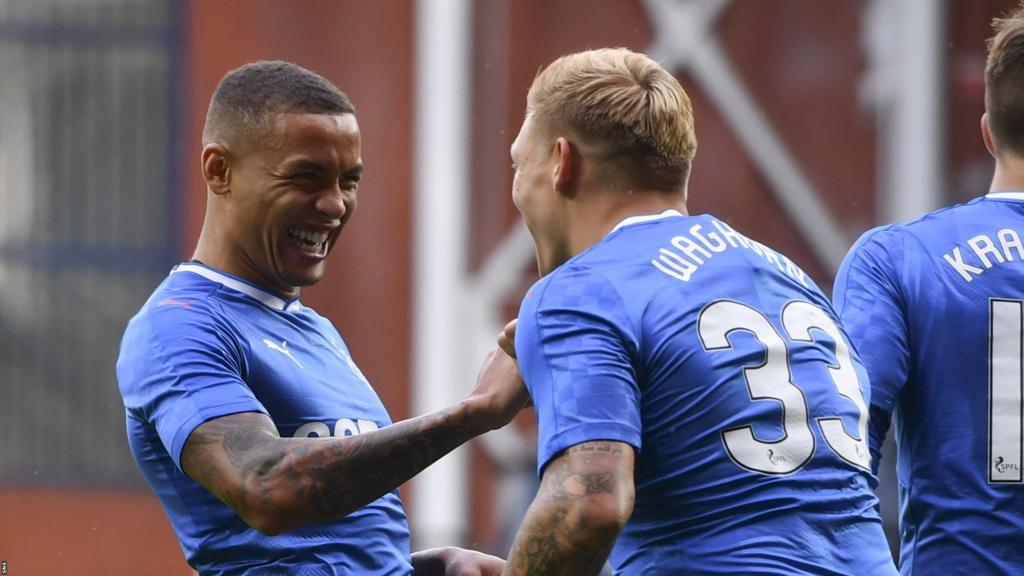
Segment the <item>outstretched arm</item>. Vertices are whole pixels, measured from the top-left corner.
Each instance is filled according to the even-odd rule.
[[[538,576],[551,575],[595,575],[600,572],[619,533],[632,514],[635,493],[634,484],[634,450],[629,444],[613,441],[594,441],[571,446],[546,466],[538,493],[526,515],[513,544],[505,574]]]
[[[274,535],[301,525],[338,519],[391,491],[447,453],[477,435],[507,423],[525,403],[528,395],[509,356],[499,351],[489,355],[472,395],[448,409],[405,421],[371,432],[343,438],[281,438],[269,417],[260,413],[240,413],[209,420],[193,430],[182,452],[182,467],[186,473],[235,510],[244,521],[261,532]]]

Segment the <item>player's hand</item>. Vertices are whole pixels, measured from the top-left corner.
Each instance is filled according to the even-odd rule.
[[[527,403],[529,396],[514,360],[500,349],[494,349],[487,355],[477,380],[476,387],[466,399],[475,407],[474,414],[480,418],[479,425],[486,430],[499,428],[507,424]]]
[[[504,328],[502,333],[498,337],[498,346],[507,354],[512,358],[516,358],[515,343],[515,336],[517,320],[513,318]]]
[[[412,557],[414,572],[414,576],[500,576],[505,566],[505,561],[500,558],[471,550],[454,547],[444,547],[431,549],[414,553]]]
[[[518,367],[518,362],[515,347],[515,336],[517,325],[517,319],[514,319],[507,323],[502,332],[498,337],[498,345],[506,354],[515,359]],[[527,402],[524,407],[532,407],[532,398],[528,398]]]

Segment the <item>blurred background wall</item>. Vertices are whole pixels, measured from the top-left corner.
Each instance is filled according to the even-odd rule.
[[[800,263],[826,290],[844,250],[868,227],[986,193],[992,167],[976,128],[983,109],[984,39],[990,35],[989,21],[1013,5],[1013,0],[371,0],[0,0],[0,555],[12,574],[190,574],[164,516],[129,457],[113,366],[124,324],[174,264],[190,257],[206,204],[197,161],[205,104],[222,74],[255,59],[286,59],[318,71],[347,92],[357,106],[367,170],[361,186],[359,212],[341,238],[322,284],[304,291],[302,300],[333,320],[396,421],[468,392],[481,357],[535,275],[530,241],[511,204],[508,149],[522,119],[527,87],[538,69],[560,54],[585,48],[620,45],[647,52],[676,71],[694,102],[699,148],[690,185],[691,213],[712,212]],[[475,442],[403,489],[417,545],[460,544],[502,554],[533,488],[531,414],[523,414],[513,428]],[[882,491],[893,530],[893,477],[887,466]]]

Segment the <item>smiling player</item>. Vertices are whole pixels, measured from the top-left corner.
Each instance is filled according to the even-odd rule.
[[[394,424],[332,324],[299,301],[300,289],[322,279],[326,258],[353,213],[362,169],[359,128],[351,102],[334,86],[316,74],[285,62],[260,62],[241,67],[224,77],[212,99],[203,136],[202,169],[208,188],[206,217],[193,260],[176,267],[131,321],[123,338],[117,369],[132,454],[166,510],[188,561],[200,574],[410,574],[414,565],[435,568],[457,563],[485,576],[501,572],[501,559],[456,549],[440,549],[410,559],[406,518],[396,490],[400,484],[466,440],[508,422],[527,400],[511,358],[500,352],[490,355],[473,394],[445,411]]]

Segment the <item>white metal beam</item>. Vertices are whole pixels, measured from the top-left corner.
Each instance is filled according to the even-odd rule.
[[[771,190],[805,239],[809,247],[830,270],[835,271],[850,245],[850,239],[832,215],[781,139],[758,107],[721,48],[712,31],[716,17],[728,6],[728,0],[703,1],[697,0],[644,0],[656,35],[647,53],[670,69],[684,69],[690,72],[722,114],[754,163],[771,185]]]
[[[889,23],[895,22],[899,32],[894,34],[895,42],[887,43],[883,61],[894,68],[888,78],[894,82],[894,89],[888,93],[889,101],[882,104],[879,127],[883,141],[882,178],[883,185],[880,191],[878,215],[881,222],[905,221],[936,209],[943,203],[945,189],[941,169],[944,150],[943,109],[945,98],[945,84],[943,80],[946,0],[889,0],[881,9]]]
[[[418,0],[416,4],[415,192],[414,207],[414,280],[413,379],[412,410],[415,415],[443,408],[461,399],[472,382],[472,370],[458,354],[467,335],[463,331],[466,255],[468,232],[468,120],[470,76],[469,60],[470,32],[470,8],[468,0]],[[467,534],[468,457],[465,449],[458,449],[426,470],[412,481],[411,522],[415,548],[464,544]]]

